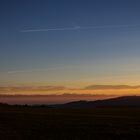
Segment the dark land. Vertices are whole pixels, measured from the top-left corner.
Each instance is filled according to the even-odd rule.
[[[120,140],[132,140],[140,139],[140,105],[137,103],[140,103],[140,97],[122,97],[108,100],[91,102],[82,101],[69,103],[68,104],[49,106],[41,105],[43,106],[29,106],[25,105],[25,106],[14,105],[0,104],[0,140]],[[90,103],[90,106],[86,106],[86,105]],[[83,102],[84,104],[86,107],[83,106]],[[80,107],[78,106],[80,102]]]

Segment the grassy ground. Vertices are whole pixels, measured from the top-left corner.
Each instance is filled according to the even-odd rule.
[[[140,108],[108,108],[86,109],[53,109],[29,107],[0,107],[0,140],[93,140],[91,139],[98,140],[124,140],[129,139],[131,140],[140,139]]]

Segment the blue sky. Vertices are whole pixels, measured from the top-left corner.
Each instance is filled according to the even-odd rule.
[[[82,82],[86,84],[95,83],[101,84],[108,83],[119,84],[117,83],[138,84],[140,76],[139,74],[140,70],[139,62],[140,58],[139,53],[140,55],[140,4],[139,0],[63,0],[11,0],[0,0],[0,74],[1,78],[0,85],[37,84],[43,85],[48,84],[52,84],[57,85],[62,84],[71,84],[75,85]]]

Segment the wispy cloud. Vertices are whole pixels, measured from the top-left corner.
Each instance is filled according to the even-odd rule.
[[[114,90],[119,89],[139,89],[140,87],[139,85],[134,86],[126,85],[92,85],[85,87],[86,91],[87,89],[90,90],[105,90],[116,89]]]
[[[77,30],[82,28],[79,26],[75,26],[77,27],[71,27],[61,28],[57,28],[43,29],[31,29],[23,30],[20,32],[42,32],[55,31],[62,31],[73,30]]]
[[[11,74],[23,73],[27,73],[38,72],[43,72],[53,70],[59,69],[57,68],[54,67],[54,68],[41,69],[37,69],[27,70],[21,70],[9,71],[6,73]]]
[[[11,87],[13,86],[9,87],[8,86],[6,87],[0,87],[0,92],[3,91],[3,92],[6,91],[12,92],[17,91],[52,91],[65,90],[68,88],[64,86],[56,86],[50,85],[48,86],[15,86]]]
[[[16,71],[9,71],[6,73],[10,74],[21,73],[28,72],[30,71],[18,70]]]
[[[23,70],[15,70],[11,71],[13,70],[7,72],[8,74],[12,74],[25,73],[39,72],[45,72],[53,70],[58,70],[67,68],[66,69],[71,68],[71,66],[58,65],[60,66],[54,66],[47,68],[41,69],[37,69]]]
[[[96,26],[79,26],[71,27],[57,28],[53,28],[39,29],[25,29],[20,31],[23,32],[27,32],[25,33],[34,32],[42,32],[57,31],[67,31],[78,30],[82,30],[95,29],[99,29],[114,28],[121,28],[134,27],[140,25],[140,24],[126,24],[128,25],[124,24],[126,25],[110,25]]]

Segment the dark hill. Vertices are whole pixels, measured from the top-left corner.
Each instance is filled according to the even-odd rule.
[[[4,103],[0,103],[0,107],[10,106],[8,104]]]
[[[57,105],[53,105],[50,107],[61,108],[88,108],[103,107],[112,107],[112,106],[116,107],[114,106],[118,107],[116,106],[121,107],[140,107],[140,96],[123,96],[125,97],[120,97],[109,99],[104,100],[90,101],[81,101],[71,102],[64,104]]]

